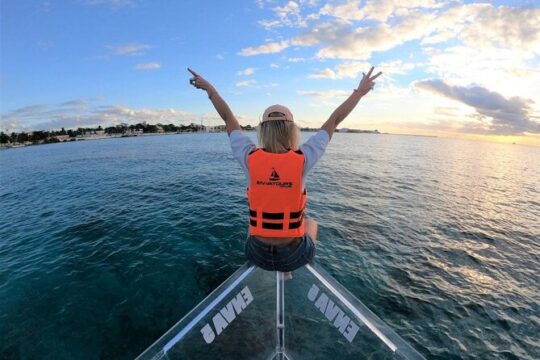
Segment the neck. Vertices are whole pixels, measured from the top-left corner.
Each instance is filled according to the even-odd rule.
[[[264,149],[269,152],[276,153],[285,153],[289,151],[291,149],[284,147],[286,146],[279,145],[269,149],[265,147]]]

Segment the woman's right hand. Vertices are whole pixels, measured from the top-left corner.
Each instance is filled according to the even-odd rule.
[[[201,76],[195,72],[195,71],[190,68],[186,69],[194,76],[190,79],[190,84],[194,86],[196,88],[204,90],[208,92],[209,94],[215,90],[211,84]]]

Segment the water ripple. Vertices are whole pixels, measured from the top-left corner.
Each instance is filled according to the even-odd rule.
[[[67,358],[133,358],[179,319],[242,264],[246,225],[245,178],[230,154],[228,140],[223,134],[189,135],[121,139],[30,147],[0,152],[2,171],[0,179],[0,264],[0,358]],[[540,293],[537,268],[540,258],[540,175],[539,150],[534,148],[429,138],[336,134],[324,157],[308,179],[310,199],[308,214],[320,222],[320,239],[317,259],[326,269],[430,359],[540,359]]]

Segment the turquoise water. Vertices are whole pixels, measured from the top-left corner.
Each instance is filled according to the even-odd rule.
[[[48,145],[0,151],[0,359],[130,359],[139,354],[243,263],[243,246],[246,230],[245,176],[232,158],[225,133],[124,138]],[[319,248],[315,260],[429,359],[535,359],[540,357],[540,291],[538,269],[540,251],[540,148],[429,138],[384,135],[336,134],[324,157],[308,178],[309,214],[319,221]]]

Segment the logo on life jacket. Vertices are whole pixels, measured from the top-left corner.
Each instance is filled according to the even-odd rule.
[[[278,174],[274,168],[272,168],[272,172],[269,178],[270,181],[279,181],[280,179],[279,175]]]
[[[288,188],[292,187],[292,182],[288,181],[280,181],[280,177],[278,173],[276,172],[275,168],[272,168],[272,171],[269,177],[269,181],[265,181],[257,180],[256,184],[258,185],[271,186],[276,186],[284,188]]]

